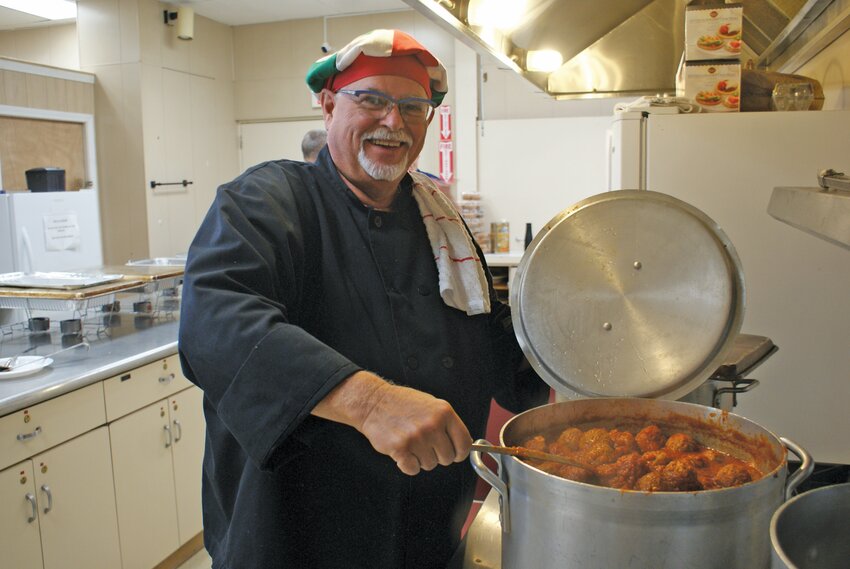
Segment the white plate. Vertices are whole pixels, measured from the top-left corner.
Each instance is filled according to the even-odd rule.
[[[8,371],[0,371],[0,379],[7,379],[21,377],[33,374],[52,364],[53,358],[46,358],[39,356],[19,356],[15,364],[14,368]],[[0,359],[0,365],[7,365],[11,358]]]

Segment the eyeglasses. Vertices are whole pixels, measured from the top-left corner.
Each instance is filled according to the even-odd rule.
[[[336,92],[353,97],[357,105],[378,119],[384,118],[391,113],[395,106],[398,110],[405,122],[420,123],[428,122],[434,112],[434,103],[427,99],[416,97],[407,97],[400,99],[395,99],[384,93],[372,90],[354,90],[340,89]]]

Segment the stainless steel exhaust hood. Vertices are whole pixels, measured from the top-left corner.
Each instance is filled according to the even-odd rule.
[[[403,0],[409,5],[477,51],[491,55],[555,98],[566,99],[640,95],[675,91],[675,77],[684,47],[684,17],[686,4],[705,3],[680,0],[501,0],[501,8],[486,7],[486,0]],[[832,0],[743,0],[745,18],[743,39],[756,64],[768,63],[790,44]],[[551,72],[530,70],[531,56],[543,50],[559,52],[563,62]],[[481,11],[506,12],[523,5],[522,13],[510,16],[506,24],[494,24],[482,18]]]

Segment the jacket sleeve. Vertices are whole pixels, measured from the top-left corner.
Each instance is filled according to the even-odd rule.
[[[288,175],[281,166],[270,162],[221,187],[189,250],[185,274],[178,349],[186,376],[203,390],[208,405],[254,463],[263,468],[274,468],[275,455],[281,456],[281,446],[294,447],[308,443],[311,427],[320,422],[310,417],[310,411],[337,384],[360,368],[296,324],[310,296],[318,293],[309,287],[309,275],[319,269],[320,234],[312,203],[300,189],[298,175]]]

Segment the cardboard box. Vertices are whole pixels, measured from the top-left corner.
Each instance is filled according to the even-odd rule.
[[[742,50],[743,4],[730,4],[704,5],[687,6],[685,16],[685,60],[690,61],[698,61],[722,59],[739,59]]]
[[[700,107],[702,112],[736,112],[740,110],[741,84],[741,63],[736,62],[720,60],[707,62],[688,62],[685,66],[685,97]]]

